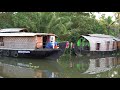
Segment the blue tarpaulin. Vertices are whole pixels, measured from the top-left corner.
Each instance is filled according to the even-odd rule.
[[[49,42],[46,44],[46,48],[53,48],[53,45],[57,45],[57,42],[52,43],[54,42]]]

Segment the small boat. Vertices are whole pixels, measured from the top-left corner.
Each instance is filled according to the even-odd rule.
[[[27,32],[29,31],[25,28],[9,28],[5,29],[1,29],[0,32],[0,56],[15,57],[22,57],[39,58],[44,58],[48,57],[57,58],[62,55],[64,51],[65,45],[61,48],[61,44],[59,47],[59,43],[56,42],[57,35],[50,33],[37,33]]]

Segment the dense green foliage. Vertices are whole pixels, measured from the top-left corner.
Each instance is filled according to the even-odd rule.
[[[79,37],[81,34],[98,33],[105,34],[118,35],[120,30],[119,31],[120,25],[118,21],[119,21],[119,13],[116,13],[116,22],[118,22],[118,24],[115,23],[110,16],[106,18],[103,14],[100,19],[101,20],[96,20],[94,15],[93,13],[75,12],[16,12],[1,12],[0,15],[0,28],[16,28],[21,27],[28,28],[30,32],[54,33],[60,37],[60,40],[64,41],[66,40],[75,42]]]

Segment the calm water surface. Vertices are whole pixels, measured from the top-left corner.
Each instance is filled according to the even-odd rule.
[[[82,57],[66,56],[62,56],[62,57],[56,60],[46,59],[30,59],[20,58],[16,58],[0,57],[0,78],[120,78],[120,57],[104,57],[94,58]]]

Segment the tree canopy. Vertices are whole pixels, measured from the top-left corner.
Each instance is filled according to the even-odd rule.
[[[79,36],[83,34],[96,33],[115,35],[115,36],[119,34],[120,28],[120,21],[119,23],[120,17],[119,12],[115,13],[117,25],[112,19],[113,18],[109,16],[106,18],[103,14],[100,19],[101,20],[96,20],[94,14],[89,12],[85,13],[86,12],[1,12],[0,15],[0,28],[17,28],[15,27],[29,28],[27,29],[31,32],[51,33],[54,33],[60,37],[60,40],[64,41],[66,40],[75,42],[74,41],[79,38]]]

